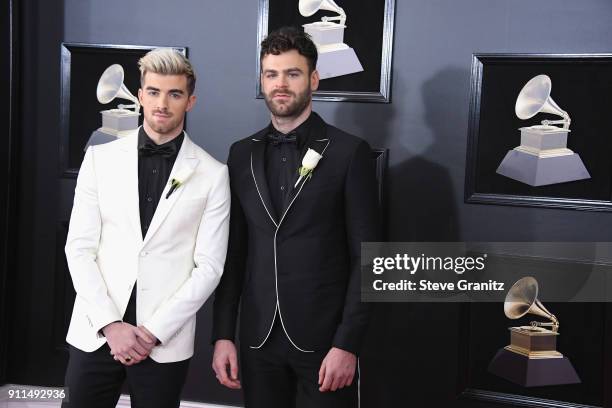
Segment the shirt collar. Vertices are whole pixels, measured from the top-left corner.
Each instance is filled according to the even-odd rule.
[[[139,150],[147,142],[155,144],[155,143],[149,136],[146,132],[143,125],[141,126],[138,133],[138,146]],[[172,144],[176,144],[177,155],[184,139],[184,130],[178,136],[171,140],[158,146],[164,146]]]
[[[311,112],[308,118],[302,123],[297,127],[286,134],[279,131],[273,126],[272,122],[269,123],[268,129],[268,133],[272,133],[278,136],[284,137],[288,135],[292,135],[295,134],[296,140],[296,146],[298,150],[301,150],[308,139],[312,125],[315,115]]]

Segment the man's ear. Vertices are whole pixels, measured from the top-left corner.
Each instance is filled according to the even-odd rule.
[[[310,80],[311,86],[311,91],[313,92],[317,90],[319,85],[319,82],[320,80],[318,71],[315,68],[311,74],[311,82]]]
[[[192,109],[195,104],[197,99],[195,95],[193,94],[188,97],[188,103],[186,108],[186,112],[188,112]]]
[[[139,102],[142,106],[143,101],[142,100],[142,96],[143,92],[141,87],[140,89],[139,87],[137,95],[138,97]]]

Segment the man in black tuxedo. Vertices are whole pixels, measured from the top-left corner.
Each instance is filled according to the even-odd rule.
[[[244,387],[246,407],[285,408],[295,406],[297,397],[307,407],[357,407],[357,360],[368,321],[368,306],[360,302],[360,260],[361,242],[379,240],[379,219],[374,168],[369,144],[326,123],[312,109],[312,92],[318,88],[319,78],[316,70],[317,50],[310,37],[297,28],[282,28],[272,33],[261,44],[261,88],[271,115],[271,123],[260,131],[232,145],[228,160],[232,196],[229,247],[224,273],[215,294],[213,332],[214,351],[213,368],[221,384],[231,388]],[[239,302],[240,310],[241,382],[238,378],[237,352],[234,342]]]

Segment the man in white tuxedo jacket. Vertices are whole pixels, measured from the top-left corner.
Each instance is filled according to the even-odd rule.
[[[185,113],[195,104],[195,76],[192,66],[184,56],[171,49],[155,49],[140,60],[141,82],[139,98],[144,114],[144,125],[131,135],[110,143],[91,147],[87,150],[78,177],[66,248],[67,259],[76,294],[67,340],[71,346],[66,378],[69,398],[62,407],[115,407],[122,384],[127,379],[133,407],[178,407],[190,357],[193,355],[196,313],[218,284],[226,257],[230,201],[228,169],[192,142],[183,130]]]

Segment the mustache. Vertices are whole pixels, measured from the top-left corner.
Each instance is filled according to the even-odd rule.
[[[278,94],[284,94],[292,96],[294,96],[296,95],[292,92],[288,90],[278,89],[280,90],[275,90],[271,92],[270,96],[273,97],[277,95]]]
[[[169,116],[171,115],[169,111],[167,110],[163,110],[155,109],[157,110],[153,110],[152,114],[159,114]]]

